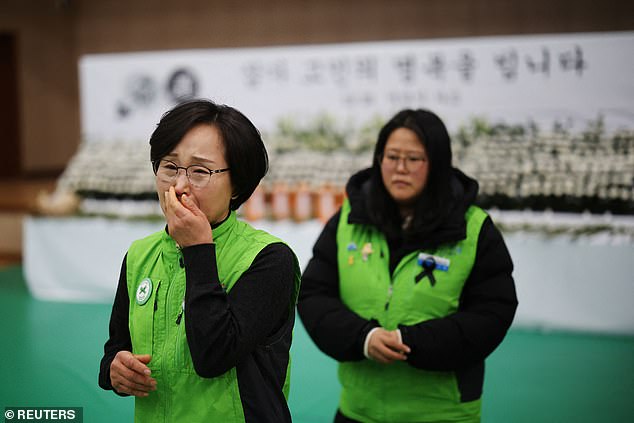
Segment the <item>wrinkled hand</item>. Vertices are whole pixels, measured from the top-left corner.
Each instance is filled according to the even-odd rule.
[[[195,203],[191,197],[185,194],[181,194],[181,201],[178,200],[173,185],[165,193],[165,214],[170,236],[174,239],[179,246],[184,248],[188,246],[213,242],[213,237],[210,224],[206,216]]]
[[[368,344],[368,354],[370,358],[380,363],[387,364],[397,361],[403,361],[407,359],[406,354],[411,351],[409,347],[401,342],[400,343],[400,338],[396,330],[392,331],[388,331],[382,328],[379,328],[371,334]]]
[[[147,366],[151,359],[151,355],[135,355],[128,351],[119,351],[116,355],[110,366],[110,375],[112,387],[119,393],[132,395],[142,397],[147,397],[150,391],[156,390],[156,380],[150,376],[151,371]]]

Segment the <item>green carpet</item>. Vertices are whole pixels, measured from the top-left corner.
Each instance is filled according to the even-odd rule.
[[[552,422],[634,422],[634,337],[623,337],[513,329],[504,342],[487,361],[487,370],[483,403],[483,422],[517,423]],[[21,267],[10,267],[0,270],[0,401],[0,409],[9,406],[37,407],[66,406],[84,407],[84,422],[132,421],[134,401],[101,390],[97,384],[98,366],[107,332],[110,306],[98,304],[75,304],[39,301],[32,298],[26,289]],[[300,323],[296,326],[293,353],[290,405],[295,423],[330,422],[337,404],[339,391],[335,362],[319,352],[312,343]]]

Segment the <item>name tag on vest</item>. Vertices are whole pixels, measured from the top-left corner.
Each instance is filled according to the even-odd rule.
[[[433,267],[434,270],[448,271],[450,265],[450,261],[449,259],[424,253],[419,253],[417,262],[419,266],[423,266],[425,262],[429,262],[434,261],[432,262],[436,264]]]

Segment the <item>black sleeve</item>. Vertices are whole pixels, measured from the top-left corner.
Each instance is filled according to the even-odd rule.
[[[338,275],[336,235],[340,211],[328,221],[313,248],[313,256],[309,262],[303,274],[298,306],[299,315],[309,335],[322,352],[339,361],[352,361],[364,359],[363,350],[363,343],[368,332],[373,328],[378,326],[378,322],[365,320],[352,311],[341,301],[339,293],[339,279]]]
[[[448,371],[459,369],[482,361],[501,343],[513,319],[518,304],[512,274],[513,264],[502,236],[491,220],[487,217],[480,232],[474,267],[463,288],[458,311],[446,317],[427,321],[411,326],[400,326],[403,342],[412,349],[407,360],[409,364],[419,369]]]
[[[104,355],[100,362],[99,382],[99,386],[106,390],[114,390],[111,384],[110,375],[110,366],[116,354],[121,350],[132,351],[132,347],[128,324],[129,314],[129,300],[127,288],[127,265],[126,267],[127,254],[123,261],[120,273],[119,280],[112,308],[109,326],[109,338],[104,346]]]
[[[268,337],[277,331],[286,320],[293,309],[291,305],[295,275],[295,257],[289,246],[279,243],[266,246],[256,257],[250,267],[238,280],[228,294],[220,285],[214,244],[206,244],[187,247],[182,250],[185,263],[186,277],[185,316],[185,329],[194,367],[199,376],[209,378],[219,376],[235,366],[259,345],[265,345]]]

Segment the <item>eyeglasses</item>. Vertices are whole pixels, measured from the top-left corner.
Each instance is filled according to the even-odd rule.
[[[164,160],[154,161],[152,162],[155,175],[159,178],[159,181],[170,184],[176,181],[180,169],[183,169],[191,185],[197,188],[202,188],[208,184],[212,174],[216,174],[228,171],[231,169],[230,168],[226,168],[214,170],[209,169],[201,165],[191,165],[186,167],[180,166],[171,161],[163,159]]]
[[[427,160],[427,157],[423,155],[401,155],[393,153],[386,153],[379,156],[379,162],[387,168],[391,170],[396,169],[401,161],[402,161],[406,170],[411,171],[416,171],[420,169]]]

